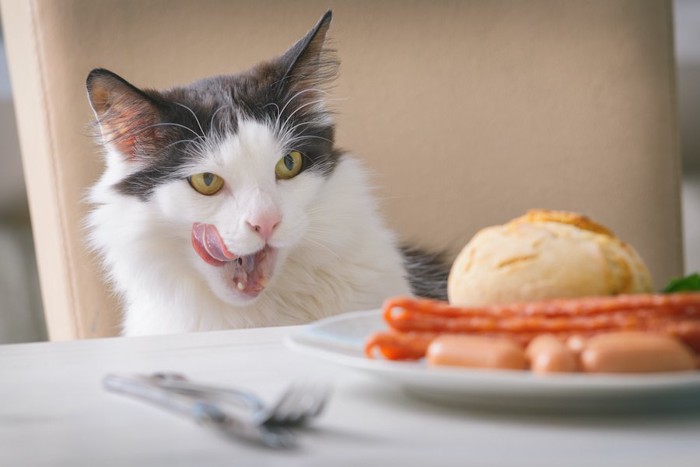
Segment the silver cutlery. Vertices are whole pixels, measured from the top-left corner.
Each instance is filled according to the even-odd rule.
[[[327,383],[313,382],[297,382],[289,386],[272,406],[267,407],[261,399],[251,392],[234,388],[214,386],[191,382],[184,375],[177,373],[156,373],[149,377],[153,383],[163,388],[203,398],[242,405],[250,411],[252,416],[258,423],[271,427],[300,427],[308,423],[321,414],[330,395],[330,387]]]
[[[223,434],[250,441],[274,448],[291,448],[297,444],[291,429],[303,426],[322,412],[330,393],[327,385],[313,384],[292,384],[275,403],[268,407],[256,396],[250,392],[232,388],[205,385],[192,382],[182,375],[174,373],[158,373],[151,375],[107,375],[103,381],[104,387],[110,391],[131,396],[188,417],[203,425],[215,429]],[[230,404],[232,404],[245,412],[230,410]]]

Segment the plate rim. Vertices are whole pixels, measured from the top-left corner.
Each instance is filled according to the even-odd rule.
[[[544,391],[543,396],[562,391],[579,393],[589,391],[596,393],[605,392],[643,393],[647,392],[680,391],[691,389],[700,389],[700,371],[676,373],[616,374],[564,374],[538,375],[526,370],[489,370],[449,367],[429,367],[413,362],[398,362],[369,358],[358,355],[353,355],[315,343],[308,337],[312,332],[334,323],[381,315],[381,309],[375,309],[344,313],[324,318],[297,328],[285,337],[284,344],[291,350],[341,366],[370,373],[387,379],[402,380],[403,385],[412,386],[411,379],[419,375],[423,377],[427,374],[434,376],[416,386],[431,386],[431,380],[438,380],[442,384],[449,382],[488,384],[507,384],[514,390],[505,392],[514,394],[519,390],[526,389],[530,392],[540,390]]]

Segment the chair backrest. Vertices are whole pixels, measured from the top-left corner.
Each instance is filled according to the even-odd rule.
[[[84,80],[90,69],[100,66],[113,70],[138,85],[159,88],[185,83],[205,76],[241,71],[257,62],[280,54],[315,23],[331,2],[335,15],[330,34],[343,64],[333,95],[337,99],[339,144],[363,158],[375,173],[381,205],[391,225],[404,240],[454,253],[481,227],[503,222],[533,207],[580,211],[605,224],[638,249],[651,268],[657,284],[682,271],[677,132],[671,1],[464,1],[422,2],[388,1],[307,1],[64,0],[2,0],[3,18],[40,271],[44,306],[52,340],[116,335],[119,305],[105,284],[96,259],[85,249],[83,219],[88,207],[82,200],[87,187],[97,179],[103,164],[86,128],[92,117],[85,95]]]

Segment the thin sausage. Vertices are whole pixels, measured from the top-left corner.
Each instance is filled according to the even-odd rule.
[[[595,373],[635,373],[658,372],[688,371],[695,369],[695,358],[692,352],[678,340],[671,337],[655,334],[639,332],[617,332],[591,337],[581,355],[581,363],[584,371]]]
[[[508,369],[521,370],[526,368],[527,362],[524,349],[514,341],[506,338],[458,335],[442,335],[432,341],[427,350],[426,359],[429,365],[440,366],[456,366],[489,369]]]
[[[554,336],[548,334],[544,334],[533,339],[526,349],[526,354],[530,362],[531,370],[535,373],[541,374],[552,373],[577,372],[578,364],[575,353],[560,340]]]

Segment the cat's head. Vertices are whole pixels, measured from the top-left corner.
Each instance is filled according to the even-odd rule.
[[[337,164],[340,154],[334,147],[334,127],[325,103],[325,87],[335,76],[338,60],[324,45],[332,14],[328,11],[310,32],[281,56],[239,75],[215,77],[165,91],[139,89],[113,73],[103,69],[92,70],[87,79],[88,96],[96,118],[107,159],[106,177],[114,194],[144,205],[151,218],[142,221],[164,224],[172,230],[171,235],[182,239],[182,251],[175,253],[186,256],[219,298],[234,305],[249,303],[262,293],[291,248],[300,242],[306,231],[313,203]]]

